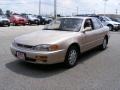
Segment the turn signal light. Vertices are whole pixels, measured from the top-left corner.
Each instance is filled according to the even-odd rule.
[[[52,45],[49,47],[49,51],[54,51],[59,50],[59,46],[57,45]]]

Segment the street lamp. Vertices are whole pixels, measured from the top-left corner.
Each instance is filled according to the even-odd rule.
[[[107,1],[109,0],[103,0],[104,2],[104,17],[106,15],[106,11]]]

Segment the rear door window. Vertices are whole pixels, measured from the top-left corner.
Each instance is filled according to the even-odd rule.
[[[93,26],[94,26],[94,30],[96,30],[102,28],[103,26],[100,21],[96,18],[92,18]]]

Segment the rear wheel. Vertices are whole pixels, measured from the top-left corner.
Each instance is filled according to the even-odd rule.
[[[113,26],[112,25],[108,25],[108,26],[111,32],[112,30],[113,32]]]
[[[65,65],[65,67],[71,68],[71,67],[75,66],[79,55],[79,51],[78,51],[77,47],[73,46],[71,46],[68,50],[66,55],[64,63]]]
[[[102,45],[100,45],[100,49],[103,50],[105,50],[107,47],[108,42],[106,36],[103,41]]]

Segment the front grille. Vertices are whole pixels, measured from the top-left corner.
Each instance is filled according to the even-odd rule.
[[[21,48],[32,49],[33,47],[33,46],[20,44],[17,44],[17,46]]]
[[[22,22],[25,20],[18,20]]]
[[[8,23],[8,21],[3,21],[3,23]]]

